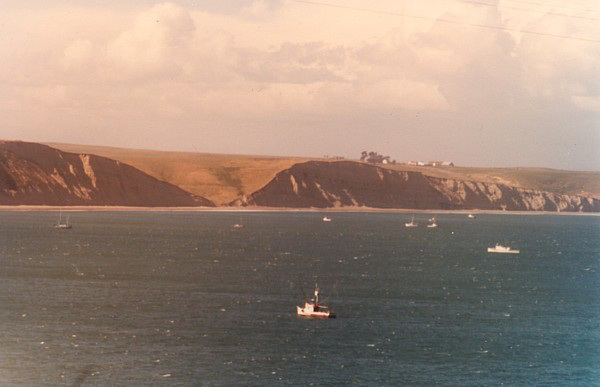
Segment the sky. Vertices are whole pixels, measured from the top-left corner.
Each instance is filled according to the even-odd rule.
[[[595,0],[420,0],[314,0],[183,0],[177,1],[121,0],[3,0],[0,4],[0,139],[40,142],[58,142],[138,148],[239,154],[359,157],[362,150],[376,151],[400,162],[415,160],[447,160],[463,166],[510,167],[527,166],[600,171],[600,4]]]

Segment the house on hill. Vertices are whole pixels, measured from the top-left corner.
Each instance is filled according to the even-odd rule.
[[[440,166],[453,167],[454,165],[454,163],[450,161],[430,161],[426,164],[427,166],[440,167]]]

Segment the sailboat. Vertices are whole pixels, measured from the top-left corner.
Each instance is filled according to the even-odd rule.
[[[304,307],[297,306],[297,315],[302,317],[317,318],[335,318],[336,314],[326,306],[319,304],[318,300],[319,290],[318,285],[315,285],[314,299],[306,301]]]
[[[435,217],[432,217],[429,221],[431,222],[426,226],[429,228],[437,228],[438,226],[437,221]]]
[[[59,218],[57,223],[55,225],[54,223],[54,228],[63,229],[71,229],[72,227],[69,223],[69,218],[67,215],[65,223],[62,223],[62,211],[60,211],[59,214]]]
[[[414,216],[413,216],[410,223],[405,223],[405,227],[411,228],[413,227],[417,227],[418,225],[414,220]]]

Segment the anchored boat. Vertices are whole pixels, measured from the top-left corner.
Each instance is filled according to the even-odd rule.
[[[519,254],[521,250],[510,248],[512,247],[504,246],[496,243],[495,247],[489,247],[487,248],[487,252],[492,253],[500,253],[515,254]]]
[[[430,223],[426,226],[429,228],[437,228],[438,226],[437,221],[435,217],[431,217],[433,218],[429,219]]]
[[[314,299],[306,301],[304,307],[297,306],[297,315],[301,317],[314,318],[334,318],[336,317],[335,313],[326,306],[319,304],[318,300],[319,290],[318,286],[316,284],[314,294]]]
[[[240,216],[240,220],[239,223],[234,224],[233,227],[234,228],[244,228],[244,222],[243,224],[242,219]]]
[[[414,220],[414,216],[413,216],[410,223],[405,223],[405,227],[411,228],[413,227],[417,227],[418,225]]]
[[[62,223],[62,211],[60,211],[59,214],[59,218],[57,223],[53,225],[54,228],[63,229],[71,229],[72,227],[69,223],[69,218],[67,215],[65,223]]]

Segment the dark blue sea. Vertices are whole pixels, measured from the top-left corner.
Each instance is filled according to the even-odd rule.
[[[71,231],[52,228],[59,215],[55,212],[0,212],[0,385],[121,385],[426,385],[568,385],[579,386],[600,385],[600,216],[481,214],[470,220],[463,214],[436,214],[440,228],[424,227],[431,214],[414,214],[419,228],[404,228],[412,213],[327,213],[333,222],[322,222],[323,212],[70,212]],[[295,309],[314,288],[318,282],[323,303],[334,309],[339,318],[313,320],[296,317]],[[520,254],[490,254],[485,250],[499,242],[520,249]],[[241,221],[245,228],[231,227]]]

